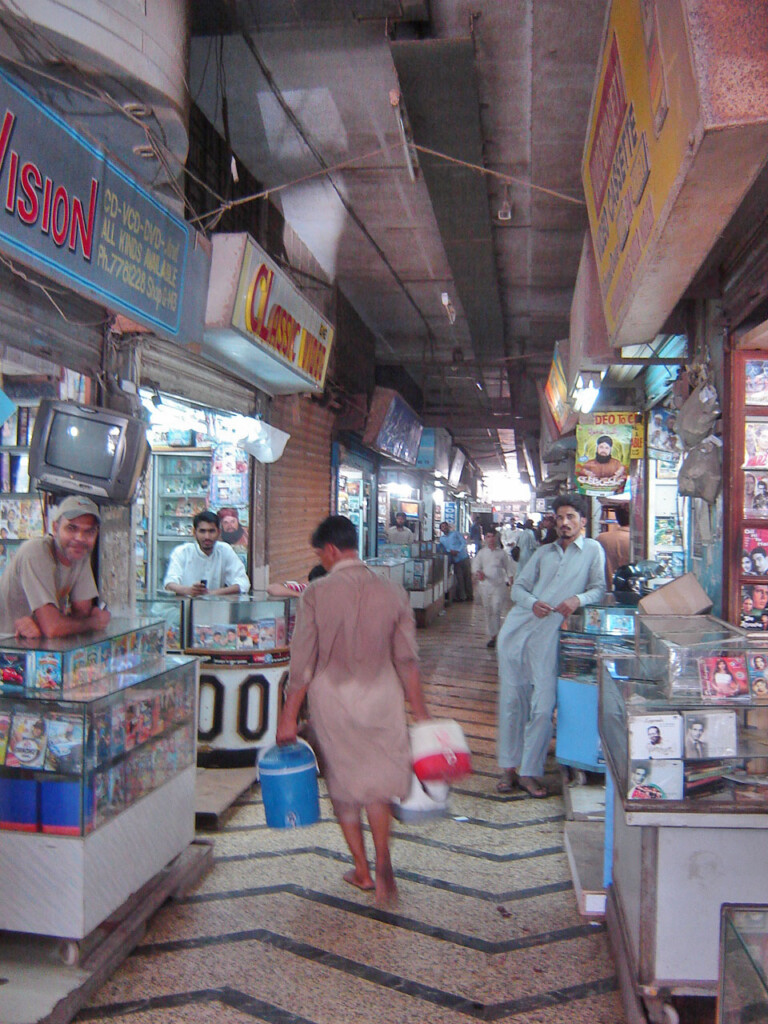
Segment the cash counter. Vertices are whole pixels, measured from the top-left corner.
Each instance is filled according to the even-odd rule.
[[[141,612],[164,620],[166,641],[180,651],[200,659],[200,679],[197,745],[198,764],[203,767],[246,767],[255,765],[258,751],[273,745],[290,659],[289,644],[295,618],[296,600],[270,597],[262,592],[251,596],[217,597],[182,599],[167,595],[136,603]]]

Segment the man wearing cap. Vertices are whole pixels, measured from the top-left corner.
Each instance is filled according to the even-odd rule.
[[[193,541],[180,545],[172,551],[164,581],[164,588],[181,597],[221,596],[250,592],[251,585],[243,565],[231,546],[219,539],[221,533],[219,515],[211,510],[204,510],[193,517]]]
[[[50,513],[50,534],[43,538],[33,538],[22,544],[12,558],[0,579],[0,634],[28,638],[58,638],[81,634],[105,628],[110,620],[110,612],[95,605],[98,593],[89,561],[99,533],[100,515],[97,505],[85,496],[72,495],[64,498]]]
[[[604,482],[615,480],[617,484],[624,481],[627,476],[627,469],[624,463],[612,456],[613,440],[609,435],[601,435],[596,441],[596,453],[594,458],[576,466],[576,477],[592,478]]]

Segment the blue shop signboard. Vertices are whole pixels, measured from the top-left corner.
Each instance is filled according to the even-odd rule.
[[[0,70],[0,204],[7,216],[0,218],[0,250],[76,292],[125,315],[169,340],[202,341],[211,245],[189,225],[169,211],[100,150],[6,74]]]

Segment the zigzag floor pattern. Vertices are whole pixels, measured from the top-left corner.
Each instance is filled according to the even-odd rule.
[[[579,917],[562,840],[563,808],[555,766],[546,779],[552,796],[546,801],[496,794],[495,751],[496,656],[486,646],[480,605],[459,604],[419,634],[424,680],[432,713],[461,721],[472,748],[476,772],[451,792],[451,817],[424,825],[396,825],[392,852],[401,896],[397,914],[376,909],[369,896],[341,882],[350,860],[325,795],[321,801],[321,822],[311,828],[285,832],[267,829],[258,787],[244,797],[224,831],[215,836],[215,866],[194,894],[160,910],[143,942],[75,1020],[135,1024],[185,1024],[189,1022],[303,1024],[455,1024],[472,1020],[545,1024],[624,1024],[616,977],[603,928]]]

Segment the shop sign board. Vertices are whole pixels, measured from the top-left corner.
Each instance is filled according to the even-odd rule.
[[[417,469],[431,470],[447,479],[449,471],[451,442],[450,434],[442,428],[424,428],[422,434],[415,465]]]
[[[709,5],[693,0],[612,0],[608,11],[582,163],[582,177],[608,335],[613,347],[647,342],[657,334],[735,210],[768,153],[768,91],[760,83],[768,68],[763,17],[748,0],[715,0]],[[723,69],[736,64],[750,67],[749,82],[723,73]]]
[[[559,341],[555,346],[553,358],[548,378],[544,388],[544,394],[546,402],[555,424],[558,434],[564,431],[572,415],[572,411],[568,402],[568,390],[565,371]]]
[[[226,366],[271,395],[305,392],[322,393],[335,329],[304,297],[284,272],[250,236],[242,233],[215,235],[213,242],[213,258],[205,322],[204,351],[208,357]]]
[[[0,199],[5,215],[0,221],[0,248],[2,252],[76,292],[130,318],[170,341],[201,342],[206,288],[210,264],[210,243],[156,200],[109,157],[4,72],[0,70]]]

